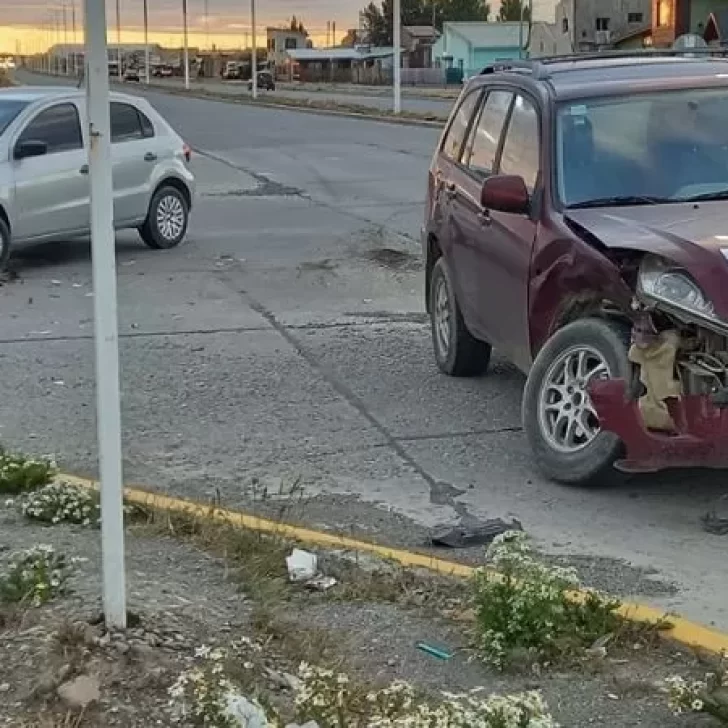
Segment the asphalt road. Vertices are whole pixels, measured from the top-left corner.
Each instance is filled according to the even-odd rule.
[[[725,593],[725,538],[705,534],[699,517],[724,502],[726,475],[693,473],[615,480],[612,488],[575,491],[546,482],[536,474],[520,429],[519,407],[523,376],[502,360],[481,380],[459,381],[440,376],[433,363],[423,305],[418,242],[426,168],[437,134],[435,130],[150,94],[149,98],[193,146],[200,191],[188,242],[175,251],[151,252],[130,232],[118,236],[125,468],[126,479],[180,495],[277,512],[287,518],[412,546],[422,545],[433,525],[471,519],[517,517],[545,551],[577,565],[590,583],[728,628]],[[4,395],[0,403],[0,440],[35,453],[56,453],[64,469],[89,474],[96,473],[91,278],[87,241],[31,247],[16,253],[19,280],[0,288],[0,359]],[[478,551],[444,555],[474,558]]]

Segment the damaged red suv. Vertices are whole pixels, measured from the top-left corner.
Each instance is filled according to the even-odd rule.
[[[522,406],[523,426],[538,466],[549,478],[569,484],[590,484],[614,467],[638,473],[676,466],[728,466],[728,62],[719,58],[643,52],[554,58],[489,67],[467,84],[446,127],[430,169],[423,243],[426,257],[426,294],[436,361],[441,370],[454,377],[483,375],[495,347],[528,375]]]

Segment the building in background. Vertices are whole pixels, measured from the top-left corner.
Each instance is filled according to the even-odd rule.
[[[440,35],[436,28],[430,25],[423,26],[403,26],[402,31],[403,63],[404,68],[430,68],[434,65],[433,48]]]
[[[269,62],[277,68],[281,68],[286,65],[288,58],[288,51],[292,51],[309,48],[313,45],[309,38],[308,33],[287,28],[267,27],[267,44],[268,58]]]
[[[479,72],[482,68],[499,60],[512,60],[520,57],[522,53],[519,44],[522,36],[524,45],[527,39],[527,26],[521,27],[521,22],[444,22],[442,34],[433,47],[433,53],[436,65],[444,68],[455,69],[466,77]]]
[[[652,34],[653,42],[656,47],[668,47],[681,35],[694,34],[705,37],[708,42],[724,44],[728,43],[728,27],[724,26],[728,18],[728,0],[652,0]],[[711,30],[708,34],[708,27],[712,17]]]
[[[557,5],[555,21],[559,52],[581,52],[620,47],[629,39],[636,38],[638,44],[651,27],[652,5],[656,0],[560,0]]]

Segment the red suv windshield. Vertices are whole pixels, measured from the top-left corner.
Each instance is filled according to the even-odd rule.
[[[692,89],[617,97],[584,99],[562,104],[557,111],[557,178],[558,196],[566,207],[689,201],[700,199],[722,199],[728,196],[728,98],[724,89],[709,90]]]

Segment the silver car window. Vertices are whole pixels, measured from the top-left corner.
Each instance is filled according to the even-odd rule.
[[[71,103],[63,103],[45,109],[32,119],[20,135],[19,142],[37,141],[44,142],[47,146],[47,154],[74,150],[83,148],[82,134],[77,107]]]
[[[112,102],[110,107],[111,121],[111,134],[112,142],[115,143],[137,140],[144,138],[140,117],[135,107],[128,104],[116,102]]]
[[[27,106],[26,102],[11,100],[5,100],[0,102],[0,134],[2,134],[23,109]]]

